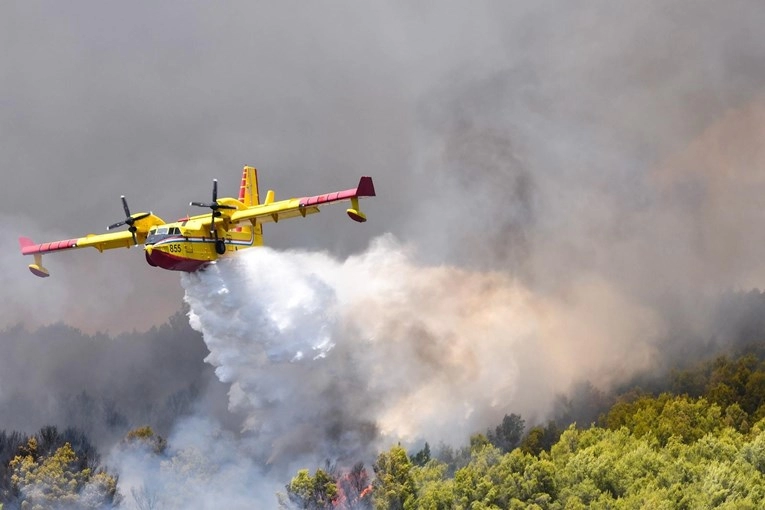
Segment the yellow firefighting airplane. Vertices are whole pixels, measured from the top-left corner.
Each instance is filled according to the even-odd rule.
[[[147,262],[152,266],[170,270],[192,272],[204,267],[224,255],[255,246],[263,246],[262,224],[288,218],[300,217],[319,212],[320,205],[349,199],[352,207],[346,210],[350,218],[358,222],[366,222],[366,217],[359,207],[359,198],[376,196],[371,177],[361,177],[357,188],[309,197],[295,198],[274,202],[274,190],[269,190],[264,201],[260,204],[256,168],[245,166],[242,173],[241,187],[238,199],[230,198],[217,199],[217,180],[213,181],[212,202],[191,202],[189,205],[210,208],[212,213],[188,217],[169,224],[150,212],[131,214],[125,196],[121,197],[126,218],[109,226],[107,231],[127,224],[129,230],[113,233],[89,234],[84,237],[38,244],[25,237],[19,237],[22,255],[34,255],[34,263],[29,265],[30,272],[40,277],[47,277],[51,274],[42,265],[42,253],[89,247],[94,247],[100,252],[115,248],[128,248],[143,243]]]

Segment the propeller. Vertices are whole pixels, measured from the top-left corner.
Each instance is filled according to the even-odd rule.
[[[222,214],[219,209],[236,209],[236,207],[218,203],[217,198],[217,179],[213,180],[212,202],[207,203],[205,202],[190,202],[190,206],[204,207],[212,209],[211,216],[211,221],[210,228],[217,245],[218,237],[217,229],[214,226],[214,221],[216,217],[220,217]]]
[[[108,226],[106,230],[110,230],[125,225],[129,226],[128,230],[130,231],[135,245],[138,244],[136,236],[137,229],[134,224],[135,222],[151,215],[151,213],[140,213],[133,215],[131,215],[127,200],[123,194],[121,198],[126,218],[121,221]]]

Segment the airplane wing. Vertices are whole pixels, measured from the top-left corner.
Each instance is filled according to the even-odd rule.
[[[99,252],[116,248],[128,248],[137,244],[143,244],[146,239],[148,230],[151,226],[165,224],[162,220],[153,214],[149,214],[135,222],[136,230],[134,243],[133,234],[129,230],[117,232],[100,234],[91,234],[78,238],[36,244],[30,239],[26,237],[19,238],[22,255],[34,255],[35,264],[29,264],[30,271],[37,276],[44,277],[50,276],[48,270],[42,266],[42,255],[46,253],[90,247],[96,248]]]
[[[122,232],[99,234],[89,234],[84,237],[36,244],[28,238],[24,237],[19,237],[22,253],[24,255],[33,255],[65,250],[89,247],[94,247],[101,252],[110,249],[124,247],[129,247],[134,245],[132,235],[128,230]],[[142,234],[136,233],[136,237],[139,244],[141,244],[145,241],[146,235]]]
[[[277,222],[282,219],[291,218],[319,212],[319,206],[330,203],[347,200],[351,200],[351,207],[346,212],[354,221],[361,222],[367,221],[365,215],[359,210],[358,198],[375,196],[374,184],[371,177],[361,177],[357,188],[309,197],[295,198],[274,202],[273,192],[269,191],[263,204],[256,205],[231,213],[229,220],[230,224],[235,224],[247,221],[258,223]]]

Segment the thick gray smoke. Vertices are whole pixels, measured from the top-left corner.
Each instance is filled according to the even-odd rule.
[[[222,190],[235,190],[242,163],[259,167],[262,187],[276,189],[277,197],[306,195],[351,187],[362,173],[374,176],[379,197],[364,203],[370,222],[351,231],[338,210],[265,229],[266,243],[277,248],[300,247],[305,253],[259,251],[184,280],[184,288],[220,379],[230,385],[229,406],[242,415],[249,454],[276,462],[304,452],[352,455],[390,439],[464,442],[464,434],[492,425],[506,412],[520,412],[530,421],[548,414],[555,393],[586,377],[603,389],[639,369],[669,363],[678,353],[695,354],[729,317],[708,312],[720,291],[763,287],[765,156],[761,149],[765,126],[765,9],[760,1],[542,1],[477,4],[346,3],[342,5],[181,2],[4,3],[0,8],[0,83],[0,164],[5,180],[0,207],[2,286],[7,295],[0,322],[42,324],[63,320],[87,332],[144,330],[176,311],[181,295],[176,276],[147,268],[138,250],[58,254],[45,259],[54,276],[44,282],[29,276],[14,240],[18,234],[46,240],[98,232],[120,216],[119,194],[126,194],[135,210],[151,209],[169,221],[186,214],[188,201],[207,198],[212,177],[220,177]],[[207,439],[205,420],[194,425],[201,448]],[[31,381],[60,375],[48,366]],[[86,357],[79,345],[71,347],[74,360]]]
[[[232,3],[225,9],[202,2],[106,4],[94,1],[65,8],[54,2],[0,6],[0,32],[8,57],[0,68],[4,90],[0,128],[0,162],[9,184],[0,204],[1,227],[12,234],[2,240],[4,281],[20,298],[0,314],[4,322],[20,317],[32,324],[63,319],[86,331],[132,329],[117,306],[152,299],[143,322],[157,325],[176,308],[180,295],[174,277],[146,267],[138,250],[47,257],[55,280],[30,283],[14,238],[23,233],[41,241],[98,232],[120,216],[119,194],[126,194],[135,210],[151,209],[169,221],[189,213],[184,204],[209,196],[210,179],[219,177],[222,189],[234,194],[243,162],[260,167],[263,186],[277,190],[277,196],[310,194],[350,187],[362,173],[375,176],[380,198],[367,205],[372,219],[365,231],[349,235],[330,213],[265,231],[270,246],[328,249],[341,257],[362,250],[371,237],[390,231],[404,241],[417,245],[426,261],[510,272],[542,292],[558,292],[583,273],[594,272],[628,293],[650,302],[677,290],[686,291],[716,273],[714,285],[759,285],[754,263],[759,230],[752,206],[763,185],[754,179],[744,189],[727,188],[732,204],[707,199],[708,179],[723,166],[732,170],[713,178],[742,184],[741,174],[757,175],[759,158],[740,160],[739,149],[759,146],[757,105],[765,80],[765,42],[759,33],[765,14],[759,2],[688,2],[508,2],[477,6],[454,2],[413,6],[407,3],[347,4],[340,6]],[[665,169],[693,144],[718,144],[721,158],[706,174]],[[751,122],[733,128],[738,150],[708,129],[733,113]],[[744,254],[745,269],[729,258],[724,273],[716,272],[730,237],[721,230],[733,230],[736,254]],[[681,164],[693,169],[710,161],[697,152]],[[31,313],[37,300],[46,313]],[[68,299],[75,286],[80,299]]]
[[[650,366],[653,342],[664,333],[658,315],[618,294],[605,280],[584,280],[565,300],[540,296],[504,273],[469,271],[450,266],[421,266],[411,251],[389,236],[375,240],[367,251],[342,261],[321,253],[275,251],[267,248],[245,252],[203,272],[183,277],[192,327],[201,331],[211,354],[205,360],[215,366],[220,381],[230,384],[229,407],[247,417],[242,427],[253,435],[260,456],[281,462],[303,455],[343,459],[368,458],[376,449],[396,440],[409,444],[420,439],[460,444],[470,433],[497,422],[510,410],[532,416],[547,413],[555,395],[565,391],[583,373],[601,385]]]
[[[129,429],[149,424],[160,434],[168,434],[179,417],[199,412],[220,416],[226,409],[217,402],[225,396],[225,388],[216,379],[210,367],[202,362],[206,349],[198,334],[190,328],[184,314],[179,312],[164,325],[139,333],[135,332],[112,336],[103,334],[89,335],[60,323],[34,330],[28,330],[19,326],[0,331],[0,403],[1,429],[9,432],[16,430],[31,434],[48,425],[56,426],[62,431],[68,427],[74,427],[86,433],[89,441],[102,450],[120,440]]]
[[[141,448],[127,449],[117,445],[109,458],[109,465],[117,468],[120,475],[120,489],[124,497],[121,508],[145,510],[151,508],[174,510],[193,508],[203,510],[212,510],[222,508],[236,510],[276,508],[276,493],[285,486],[278,477],[270,476],[262,464],[256,461],[245,443],[229,432],[223,431],[218,423],[213,420],[198,417],[180,421],[170,439],[170,449],[161,457]]]

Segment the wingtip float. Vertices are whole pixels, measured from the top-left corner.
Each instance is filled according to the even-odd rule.
[[[319,213],[319,207],[330,203],[349,200],[352,206],[345,211],[351,219],[357,222],[366,222],[366,216],[359,207],[359,198],[376,196],[372,177],[362,176],[356,188],[314,196],[275,201],[274,190],[269,190],[264,201],[260,202],[256,168],[245,165],[242,172],[242,181],[238,198],[217,198],[217,179],[213,180],[212,200],[208,202],[191,202],[190,205],[210,209],[210,213],[187,217],[169,224],[151,212],[131,213],[126,198],[121,196],[125,219],[108,226],[107,231],[126,225],[128,230],[101,234],[89,234],[84,237],[38,244],[26,237],[19,238],[22,255],[34,255],[34,263],[28,266],[33,275],[46,278],[51,274],[42,264],[42,254],[65,250],[92,247],[100,251],[143,244],[147,263],[152,266],[177,271],[193,272],[224,256],[240,250],[263,245],[262,224]]]
[[[34,256],[35,263],[29,265],[28,267],[33,274],[39,277],[47,277],[51,275],[48,270],[42,266],[42,256],[40,250],[39,252],[40,245],[36,245],[31,239],[24,237],[19,237],[19,242],[22,250],[22,254],[26,255],[30,254]]]

